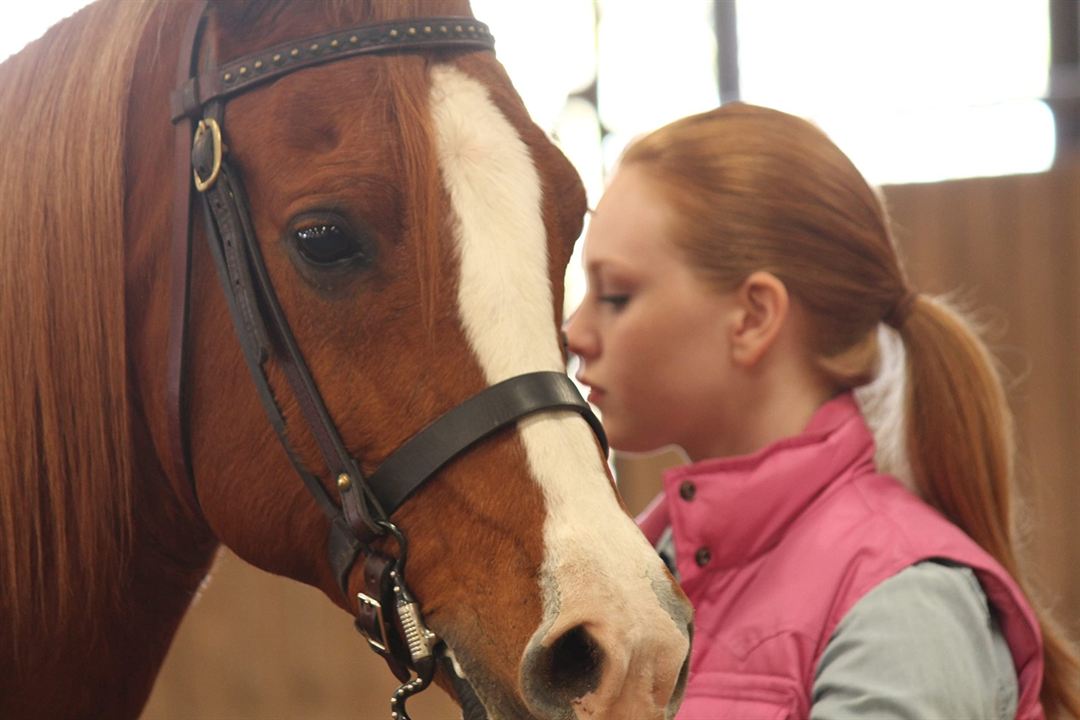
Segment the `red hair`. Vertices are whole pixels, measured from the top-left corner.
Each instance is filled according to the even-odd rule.
[[[732,290],[754,271],[764,270],[776,275],[808,313],[810,351],[821,373],[838,390],[852,389],[871,381],[879,365],[878,327],[884,321],[898,328],[907,355],[906,446],[916,488],[923,498],[969,535],[1021,583],[1015,546],[1012,498],[1014,451],[1013,424],[1002,381],[991,355],[970,324],[947,305],[928,296],[912,294],[894,243],[883,203],[848,158],[821,131],[806,121],[781,112],[734,102],[715,110],[679,120],[636,141],[625,152],[622,164],[643,167],[675,211],[675,240],[690,262],[719,290]],[[1041,699],[1048,716],[1080,718],[1080,667],[1066,639],[1041,612],[1046,670]]]

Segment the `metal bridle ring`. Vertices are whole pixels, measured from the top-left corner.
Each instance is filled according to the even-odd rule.
[[[394,524],[387,520],[378,520],[376,525],[394,538],[398,546],[398,553],[395,559],[396,571],[403,576],[407,557],[407,541],[403,532]]]
[[[209,176],[205,181],[200,178],[197,167],[193,169],[193,175],[196,188],[201,194],[213,186],[219,176],[222,164],[222,136],[220,126],[214,118],[207,118],[199,121],[194,138],[193,145],[197,145],[207,130],[211,132],[213,144],[213,165]]]

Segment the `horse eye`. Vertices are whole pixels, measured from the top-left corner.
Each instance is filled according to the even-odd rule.
[[[366,254],[363,247],[348,229],[333,223],[322,222],[313,224],[296,229],[294,233],[297,248],[301,256],[311,264],[319,266],[335,265],[352,260],[366,260]]]

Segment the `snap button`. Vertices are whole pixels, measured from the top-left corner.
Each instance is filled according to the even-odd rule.
[[[701,547],[696,551],[694,556],[696,564],[700,567],[706,566],[711,560],[711,552],[708,547]]]
[[[679,494],[682,499],[686,501],[692,501],[696,493],[696,488],[695,484],[689,481],[685,481],[680,485]]]

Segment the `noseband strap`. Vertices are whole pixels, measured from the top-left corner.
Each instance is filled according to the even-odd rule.
[[[406,536],[388,520],[391,514],[448,462],[486,438],[537,412],[568,411],[580,414],[593,429],[605,454],[608,446],[601,425],[566,374],[555,372],[536,372],[514,377],[487,388],[436,419],[389,456],[368,479],[361,474],[359,462],[349,453],[319,391],[278,300],[261,255],[239,171],[229,160],[224,138],[224,106],[228,99],[295,71],[339,59],[369,54],[438,49],[492,50],[493,39],[485,26],[472,18],[435,18],[401,21],[353,28],[281,45],[197,73],[206,2],[199,3],[183,42],[180,61],[181,82],[172,97],[172,115],[177,127],[177,157],[190,153],[178,176],[173,226],[171,312],[168,355],[169,433],[174,483],[185,484],[189,505],[198,510],[198,498],[188,460],[184,418],[183,371],[190,268],[190,187],[194,184],[201,199],[209,247],[246,362],[270,422],[292,464],[329,523],[328,556],[335,577],[348,600],[348,583],[357,555],[365,555],[364,582],[356,624],[403,682],[412,668],[417,677],[404,684],[393,701],[395,716],[405,719],[404,699],[428,685],[435,669],[433,647],[439,640],[423,625],[418,606],[405,585]],[[285,415],[267,375],[270,362],[282,369],[307,429],[318,445],[329,476],[323,479],[306,468],[290,442]],[[387,533],[397,539],[398,558],[374,552],[369,543]],[[337,499],[327,488],[337,486]]]
[[[589,423],[605,451],[607,447],[603,428],[568,377],[560,372],[536,372],[514,377],[490,387],[449,411],[414,436],[379,466],[368,482],[386,513],[392,513],[428,478],[454,457],[484,438],[533,413],[563,410],[579,413]]]

